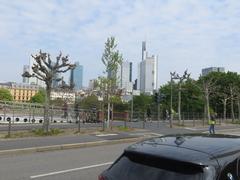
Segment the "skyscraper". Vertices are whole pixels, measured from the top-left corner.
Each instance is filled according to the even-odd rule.
[[[118,87],[125,90],[125,92],[132,92],[132,85],[133,87],[132,80],[132,62],[124,61],[123,61],[121,65],[119,67],[117,73],[117,83]]]
[[[23,68],[23,73],[28,72],[29,72],[30,67],[28,66],[30,65],[24,65]],[[29,78],[25,77],[23,77],[23,83],[27,83],[28,85],[29,81]]]
[[[157,80],[158,74],[158,57],[153,55],[152,56],[148,56],[148,54],[146,50],[146,42],[143,42],[142,45],[142,61],[139,63],[138,68],[138,88],[142,93],[153,94],[153,91],[157,89],[158,87],[157,83],[158,79]]]
[[[80,62],[75,62],[76,67],[74,68],[76,69],[71,70],[70,79],[70,85],[72,84],[74,85],[74,89],[77,90],[78,90],[82,89],[83,85],[82,86],[83,78],[83,66],[78,63]]]

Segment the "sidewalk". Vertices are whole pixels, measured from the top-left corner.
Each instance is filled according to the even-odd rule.
[[[113,143],[128,142],[134,142],[142,139],[151,137],[159,135],[146,130],[137,130],[135,131],[127,132],[107,133],[107,132],[95,134],[84,134],[76,135],[60,136],[38,137],[23,138],[15,139],[0,139],[0,154],[15,154],[25,152],[37,152],[42,151],[57,150],[73,148],[85,147],[97,145],[101,145]]]

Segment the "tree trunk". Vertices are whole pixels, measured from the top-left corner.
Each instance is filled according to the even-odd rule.
[[[231,99],[231,112],[232,122],[236,121],[235,120],[234,109],[234,103],[233,99],[234,101],[233,96],[233,89],[234,88],[230,87]]]
[[[224,111],[223,114],[224,122],[226,122],[226,111],[227,99],[224,99],[223,102],[223,107]]]
[[[240,100],[239,98],[237,102],[238,104],[238,120],[240,120]]]
[[[181,123],[181,82],[179,85],[178,98],[178,112],[179,126]]]
[[[46,90],[45,103],[44,112],[44,116],[43,129],[46,134],[49,130],[49,103],[50,99],[51,87],[50,85],[47,85]]]
[[[107,104],[108,103],[108,112],[107,112],[108,114],[107,114],[107,128],[109,128],[109,124],[111,124],[109,123],[110,122],[110,103],[109,100],[108,100]],[[109,99],[109,98],[108,98]]]
[[[113,123],[113,109],[114,111],[113,106],[114,108],[113,104],[112,102],[111,111],[111,122],[110,127],[112,131]]]
[[[205,92],[206,100],[206,107],[207,119],[209,122],[210,118],[210,114],[209,103],[209,92],[207,87]]]

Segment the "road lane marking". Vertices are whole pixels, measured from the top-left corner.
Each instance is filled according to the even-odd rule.
[[[37,175],[31,176],[30,175],[30,179],[34,179],[42,177],[50,176],[60,174],[71,172],[76,171],[87,169],[94,168],[102,166],[110,165],[114,162],[108,162],[100,164],[99,164],[87,166],[82,167],[78,168],[69,169],[65,170],[52,172],[44,174]]]
[[[110,136],[115,136],[119,134],[99,134],[95,136],[101,137]]]

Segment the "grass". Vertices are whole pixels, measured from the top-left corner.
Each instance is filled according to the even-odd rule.
[[[48,136],[56,136],[60,134],[63,134],[64,132],[63,130],[57,129],[50,129],[48,133],[44,132],[43,129],[33,129],[35,130],[27,131],[21,131],[11,132],[10,136],[6,133],[1,134],[0,137],[1,138],[20,138],[31,137]]]
[[[105,128],[104,132],[101,127],[96,128],[92,129],[81,129],[79,133],[76,128],[70,129],[49,129],[49,131],[48,133],[44,132],[42,128],[26,131],[12,131],[10,136],[5,132],[0,133],[0,139],[3,138],[12,138],[10,139],[19,138],[40,137],[51,136],[55,136],[74,135],[79,135],[90,134],[107,133],[116,132],[114,133],[120,132],[124,132],[133,131],[136,129],[132,128],[123,126],[119,126],[115,127],[111,128],[113,129],[108,128],[110,129]]]
[[[58,135],[64,132],[63,130],[57,129],[51,129],[47,132],[43,132],[45,131],[42,129],[36,129],[32,130],[32,133],[37,136],[51,136]]]
[[[134,129],[131,128],[122,126],[118,126],[117,129],[117,130],[122,131],[130,131]]]

